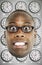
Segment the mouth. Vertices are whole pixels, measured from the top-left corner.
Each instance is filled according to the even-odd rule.
[[[23,48],[29,43],[25,42],[13,42],[14,49],[15,48]]]
[[[18,41],[12,41],[11,46],[11,48],[9,48],[10,51],[13,56],[18,57],[25,57],[28,53],[28,48],[29,42],[25,41],[20,41],[22,42]]]

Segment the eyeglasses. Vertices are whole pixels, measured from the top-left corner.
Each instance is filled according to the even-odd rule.
[[[28,33],[32,31],[34,27],[32,26],[24,26],[20,27],[11,25],[10,26],[6,26],[6,30],[9,32],[15,33],[18,32],[19,28],[20,29],[25,33]]]

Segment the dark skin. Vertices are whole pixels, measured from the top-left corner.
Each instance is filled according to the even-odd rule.
[[[10,32],[6,30],[5,33],[6,38],[7,42],[7,45],[10,52],[13,56],[20,57],[24,57],[31,51],[34,44],[34,43],[36,36],[36,31],[34,29],[29,33],[24,33],[20,28],[16,33]],[[20,11],[20,13],[18,12],[17,11],[14,15],[14,12],[11,14],[10,15],[7,19],[6,21],[7,21],[6,27],[7,26],[16,26],[20,27],[25,26],[34,26],[34,22],[31,16],[25,12]],[[26,44],[24,45],[13,45],[18,42],[21,43],[22,42]]]

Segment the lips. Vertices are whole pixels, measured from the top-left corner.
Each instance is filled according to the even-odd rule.
[[[27,42],[13,42],[14,49],[15,48],[23,48],[26,44],[27,46]]]

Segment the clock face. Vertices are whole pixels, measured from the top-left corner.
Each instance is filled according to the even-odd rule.
[[[13,7],[11,2],[7,1],[5,1],[1,3],[1,8],[2,12],[7,13],[11,12],[12,11],[12,7]]]
[[[41,54],[39,50],[35,49],[30,52],[29,57],[32,61],[36,62],[40,60],[41,58]]]
[[[18,1],[15,6],[16,11],[17,10],[19,9],[23,10],[27,10],[27,4],[23,1]]]
[[[37,34],[36,35],[36,40],[34,44],[34,46],[35,46],[39,45],[41,41],[41,37]]]
[[[33,18],[34,20],[35,25],[34,23],[35,26],[35,29],[39,29],[41,25],[41,22],[39,18],[35,17]]]
[[[1,54],[1,59],[6,62],[8,62],[12,60],[14,58],[12,56],[7,49],[6,49],[2,51]]]
[[[1,37],[1,43],[6,46],[7,46],[7,42],[6,41],[4,33]]]
[[[1,21],[1,26],[4,30],[5,29],[6,17],[4,17]]]
[[[38,2],[34,1],[33,1],[29,3],[29,10],[33,13],[38,13],[40,10],[40,4]]]

